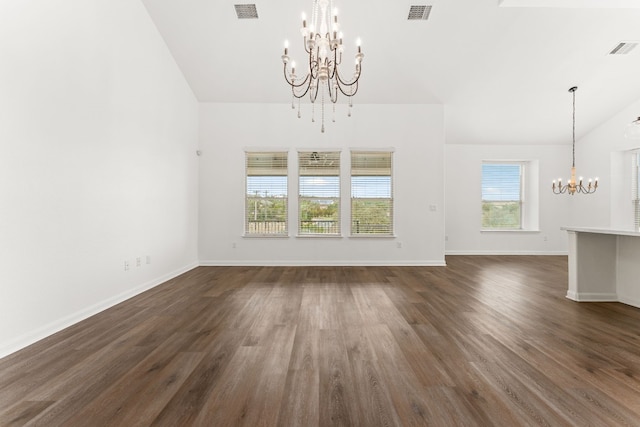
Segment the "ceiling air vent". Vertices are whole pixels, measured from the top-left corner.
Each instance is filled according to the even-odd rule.
[[[238,19],[258,19],[257,9],[255,4],[238,4],[234,5],[237,15]]]
[[[428,20],[432,7],[431,5],[411,5],[408,15],[408,20]]]
[[[610,55],[624,55],[630,53],[638,44],[638,42],[620,42],[616,47],[609,52]]]

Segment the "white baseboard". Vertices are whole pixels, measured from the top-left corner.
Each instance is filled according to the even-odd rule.
[[[568,291],[566,297],[574,301],[581,302],[618,302],[638,308],[640,308],[640,299],[618,295],[614,293],[579,293],[572,291]]]
[[[479,251],[457,250],[445,250],[445,255],[455,256],[456,255],[464,255],[471,256],[475,255],[498,256],[520,255],[537,256],[568,256],[568,251],[485,251],[481,250]]]
[[[285,267],[290,266],[424,266],[428,267],[437,266],[446,266],[445,260],[408,261],[404,261],[400,260],[396,261],[383,260],[373,261],[363,261],[359,260],[349,261],[337,261],[309,260],[267,261],[263,260],[247,261],[230,260],[226,261],[214,260],[200,260],[200,266],[281,266]]]
[[[581,302],[619,302],[618,296],[614,293],[580,293],[568,291],[566,297],[574,301]]]
[[[0,346],[0,358],[7,356],[38,341],[90,317],[115,305],[178,276],[197,267],[198,263],[194,262],[176,270],[146,282],[136,287],[131,289],[64,317],[41,327]]]
[[[635,307],[640,308],[640,299],[623,296],[619,296],[619,301],[622,303]]]

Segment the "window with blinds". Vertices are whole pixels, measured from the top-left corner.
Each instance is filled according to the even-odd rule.
[[[632,199],[634,214],[634,228],[636,231],[640,231],[640,151],[638,151],[633,154],[632,169],[632,180],[631,184],[632,192]]]
[[[351,232],[352,236],[373,235],[393,235],[393,202],[392,179],[392,152],[382,152],[364,151],[360,152],[352,151],[351,156]]]
[[[299,210],[298,231],[299,235],[340,235],[340,152],[320,152],[315,151],[311,152],[298,152],[299,176]]]
[[[488,230],[522,230],[523,204],[523,188],[524,164],[511,162],[497,163],[487,163],[482,163],[482,180],[481,184],[482,202],[482,228]]]
[[[246,152],[246,171],[245,236],[288,236],[287,216],[288,194],[288,166],[287,162],[288,152]]]

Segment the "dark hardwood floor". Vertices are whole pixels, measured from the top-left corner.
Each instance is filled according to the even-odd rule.
[[[447,256],[447,267],[201,267],[0,360],[0,425],[79,426],[334,426],[529,426],[640,426],[640,309],[616,303],[577,303],[566,299],[567,263],[566,257],[531,257]]]

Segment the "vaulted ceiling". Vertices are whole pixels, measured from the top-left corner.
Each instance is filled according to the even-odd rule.
[[[626,55],[609,55],[620,42],[640,41],[640,0],[427,0],[423,1],[333,0],[339,11],[347,56],[355,54],[355,39],[360,36],[365,55],[359,93],[354,100],[356,104],[445,104],[447,143],[520,144],[571,143],[571,86],[576,86],[576,124],[579,137],[640,98],[640,45]],[[311,0],[256,1],[258,19],[238,19],[234,7],[235,2],[228,0],[142,0],[199,101],[225,103],[290,103],[290,91],[283,78],[281,57],[284,39],[290,41],[290,55],[300,63],[304,59],[300,34],[301,12],[311,13]],[[407,20],[410,5],[433,5],[428,20]]]

